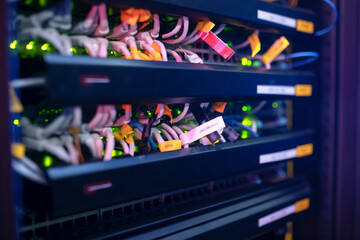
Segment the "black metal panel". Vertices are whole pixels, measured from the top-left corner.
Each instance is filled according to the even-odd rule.
[[[268,189],[264,188],[253,192],[253,194],[241,196],[211,205],[202,209],[198,209],[192,212],[185,212],[180,216],[176,216],[146,225],[133,228],[109,231],[108,233],[97,236],[92,236],[92,239],[155,239],[168,237],[172,239],[246,239],[253,236],[285,223],[287,221],[295,219],[299,213],[290,215],[286,217],[281,218],[261,227],[258,226],[258,219],[274,212],[294,204],[296,201],[311,197],[311,189],[305,181],[300,179],[294,179],[285,182],[276,184]]]
[[[201,64],[179,63],[159,62],[94,58],[78,56],[67,57],[54,55],[46,55],[45,60],[48,67],[47,76],[49,91],[49,102],[61,104],[139,103],[150,102],[175,103],[197,101],[234,100],[254,98],[290,98],[295,96],[278,94],[271,95],[263,94],[257,94],[258,85],[272,86],[277,85],[294,87],[298,84],[312,84],[314,80],[314,74],[307,72],[299,72],[253,71],[245,70],[239,66],[211,65]]]
[[[258,19],[257,11],[261,10],[287,17],[295,19],[302,19],[316,23],[316,16],[314,12],[310,11],[278,4],[271,3],[259,0],[236,0],[218,1],[198,0],[194,1],[180,0],[106,0],[106,2],[113,4],[117,4],[121,6],[129,6],[149,9],[159,13],[173,13],[182,16],[188,16],[200,20],[210,19],[216,22],[236,25],[275,29],[284,33],[305,37],[310,35],[306,33],[298,32],[295,28]]]
[[[0,222],[1,226],[0,231],[0,239],[7,239],[11,240],[16,238],[15,235],[14,202],[13,189],[14,184],[12,181],[13,178],[11,169],[10,152],[10,142],[9,123],[8,78],[8,57],[7,38],[8,34],[7,17],[7,9],[5,1],[0,0],[0,69],[1,67],[0,76],[0,127],[0,176]]]
[[[47,174],[49,178],[49,187],[52,193],[51,200],[52,214],[61,215],[104,206],[122,201],[126,201],[162,193],[168,191],[234,175],[257,168],[266,164],[259,164],[259,155],[291,149],[303,144],[312,143],[313,130],[306,130],[297,132],[232,143],[194,148],[184,149],[177,151],[151,154],[120,159],[109,162],[102,162],[90,163],[78,166],[58,167],[47,169]],[[111,187],[97,191],[92,194],[88,194],[83,190],[86,185],[98,183],[111,183]]]

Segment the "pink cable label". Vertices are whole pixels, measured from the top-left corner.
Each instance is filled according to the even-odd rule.
[[[180,135],[180,138],[182,142],[182,145],[188,144],[193,142],[211,133],[219,130],[226,127],[222,117],[220,116],[205,123],[193,129],[186,133]]]
[[[197,35],[203,40],[218,53],[224,58],[228,60],[236,52],[229,47],[218,37],[212,32],[207,33],[199,31]]]

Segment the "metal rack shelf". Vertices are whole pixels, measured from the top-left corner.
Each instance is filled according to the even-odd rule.
[[[188,16],[200,20],[212,19],[212,21],[242,26],[250,26],[256,28],[262,28],[280,31],[280,32],[305,37],[313,34],[300,31],[301,28],[299,20],[304,20],[315,25],[316,23],[316,17],[315,13],[311,11],[259,0],[238,0],[216,1],[209,2],[205,0],[190,1],[182,0],[108,0],[105,2],[122,6],[126,6],[149,9],[159,13],[168,13],[178,14],[181,16]]]
[[[66,104],[139,103],[159,103],[173,103],[203,101],[221,101],[246,99],[289,98],[302,98],[311,96],[314,79],[314,74],[307,72],[285,71],[250,71],[238,66],[213,65],[182,63],[141,61],[116,59],[93,58],[81,56],[66,57],[55,55],[48,55],[44,57],[47,67],[48,97],[48,103]]]
[[[234,175],[259,168],[266,165],[292,159],[308,158],[312,156],[313,130],[307,130],[295,132],[230,143],[190,148],[171,152],[157,153],[123,158],[107,162],[97,162],[74,166],[56,167],[45,169],[48,180],[48,187],[38,186],[39,194],[35,198],[41,196],[41,199],[46,199],[45,195],[49,196],[48,206],[53,214],[60,215],[86,210],[117,203],[123,201],[128,201],[161,193]],[[299,149],[303,146],[311,146],[311,151],[306,154],[299,154]],[[31,188],[36,189],[35,183]],[[40,202],[34,198],[34,202]]]

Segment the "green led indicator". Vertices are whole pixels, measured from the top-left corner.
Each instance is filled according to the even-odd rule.
[[[47,0],[39,0],[39,6],[44,7],[47,5]]]
[[[254,61],[253,66],[255,67],[259,67],[260,66],[260,62],[258,61]]]
[[[17,44],[17,40],[13,41],[10,45],[11,50],[12,49],[16,49]]]
[[[26,5],[31,5],[33,1],[34,0],[27,0],[23,3]]]
[[[241,132],[241,137],[242,139],[246,139],[250,137],[250,135],[248,131],[244,130]]]
[[[252,65],[252,61],[250,60],[247,61],[247,66],[251,66]]]
[[[112,157],[117,157],[123,155],[123,152],[122,151],[114,150],[112,152]]]
[[[277,108],[278,107],[278,103],[277,102],[273,102],[272,105],[273,108]]]
[[[227,46],[231,48],[233,45],[231,41],[230,41],[226,43]]]
[[[245,117],[242,122],[243,125],[250,127],[252,124],[252,120],[250,118],[246,117]]]
[[[43,51],[47,51],[49,47],[49,45],[50,44],[46,43],[45,44],[41,46],[41,50]]]
[[[162,133],[159,129],[158,133],[161,134]]]
[[[114,9],[113,8],[109,8],[108,11],[108,15],[110,16],[114,14]]]
[[[19,124],[19,119],[16,119],[13,121],[14,125],[18,126]]]
[[[32,50],[34,46],[34,41],[29,42],[26,46],[27,51],[28,50]]]
[[[43,166],[46,167],[50,167],[53,163],[53,158],[51,156],[47,155],[45,157],[44,155],[43,162]]]
[[[48,122],[50,120],[46,119],[45,118],[45,122]]]
[[[243,106],[242,109],[244,112],[247,111],[247,106]]]
[[[247,111],[251,111],[251,109],[252,109],[250,105],[247,106]]]
[[[180,113],[182,112],[178,109],[176,110],[178,115],[182,114]]]
[[[241,58],[241,64],[244,66],[246,66],[248,62],[248,59],[246,58]]]

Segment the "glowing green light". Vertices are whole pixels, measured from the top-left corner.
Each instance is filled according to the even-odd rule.
[[[175,38],[178,38],[180,36],[176,35],[175,34]]]
[[[114,14],[114,9],[113,8],[109,8],[108,11],[108,15],[110,16]]]
[[[184,129],[184,133],[187,133],[189,131],[185,130]]]
[[[250,137],[250,135],[248,131],[244,130],[241,132],[241,137],[242,139],[246,139]]]
[[[168,17],[170,16],[166,17],[166,21],[171,21],[175,19],[172,17]]]
[[[152,115],[150,111],[147,111],[149,117],[150,116]]]
[[[162,133],[159,129],[158,133],[161,134]]]
[[[137,145],[136,147],[135,145],[134,150],[135,153],[139,151],[139,147]]]
[[[230,41],[226,43],[227,46],[231,48],[233,45],[231,41]]]
[[[252,61],[250,60],[247,61],[247,66],[251,66],[252,65]]]
[[[17,40],[13,41],[10,45],[10,48],[13,49],[15,49],[17,45]]]
[[[41,7],[45,7],[47,4],[47,0],[39,0],[39,4]]]
[[[277,108],[278,107],[278,103],[277,102],[273,102],[272,105],[273,108]]]
[[[27,0],[23,3],[26,5],[31,5],[33,1],[31,0]]]
[[[45,118],[45,122],[48,122],[50,120],[46,119]]]
[[[247,106],[243,106],[242,109],[243,111],[247,111]]]
[[[70,48],[70,52],[75,52],[75,48]]]
[[[43,162],[43,166],[46,167],[50,167],[53,163],[53,158],[51,156],[47,155],[45,157],[44,155]]]
[[[48,50],[49,45],[50,44],[46,43],[45,44],[41,46],[41,50],[46,51]]]
[[[34,45],[34,41],[29,42],[26,46],[27,51],[28,50],[32,50]]]
[[[178,109],[176,110],[178,115],[182,114],[180,113],[182,112]]]
[[[244,66],[246,66],[248,62],[248,59],[246,58],[241,58],[241,64]]]
[[[105,138],[101,136],[100,139],[104,139]]]
[[[19,124],[19,119],[16,119],[13,121],[14,125],[18,126]]]
[[[112,157],[117,157],[123,155],[123,152],[122,151],[114,150],[112,152]]]
[[[246,117],[245,117],[242,122],[243,125],[250,127],[252,124],[252,120],[250,118]]]
[[[260,66],[260,62],[258,61],[254,61],[253,66],[256,67]]]
[[[250,105],[247,106],[247,111],[251,111],[251,109],[252,109]]]

